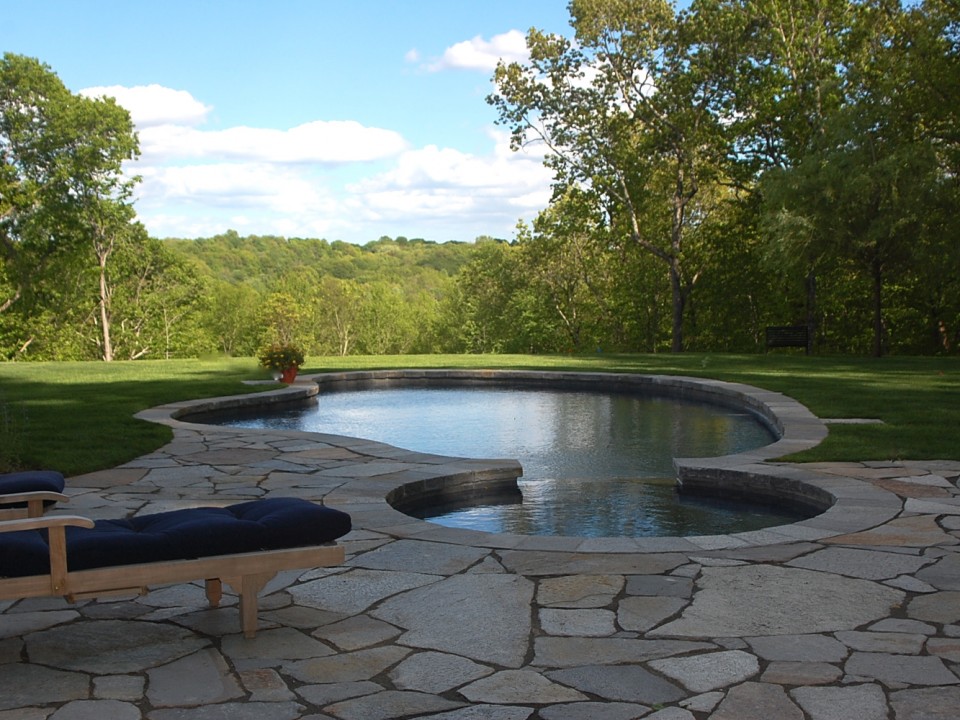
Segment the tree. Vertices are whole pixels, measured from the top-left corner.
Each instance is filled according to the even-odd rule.
[[[356,348],[359,353],[377,355],[407,353],[416,341],[418,336],[416,309],[406,299],[400,286],[392,283],[379,281],[366,284],[361,289],[359,306],[356,318]]]
[[[141,225],[135,225],[136,233],[115,248],[112,261],[111,304],[115,330],[113,335],[115,357],[133,359],[141,357],[192,357],[216,350],[216,339],[201,323],[205,292],[204,284],[192,267],[169,251],[161,241],[148,237]],[[252,347],[247,354],[252,354],[256,348]]]
[[[737,138],[738,167],[744,187],[752,190],[752,183],[768,171],[790,170],[809,153],[817,150],[824,140],[828,120],[841,105],[843,77],[848,65],[848,44],[854,11],[852,0],[734,0],[734,12],[742,17],[742,56],[730,78],[734,101],[731,130]],[[803,274],[805,290],[806,323],[811,346],[817,330],[817,281],[819,256],[812,246],[799,243],[781,248],[781,237],[775,234],[768,239],[774,246],[768,254],[773,268],[786,274]]]
[[[699,221],[696,204],[701,185],[722,179],[729,150],[723,128],[726,85],[719,82],[734,44],[724,36],[725,27],[708,26],[696,12],[676,14],[665,0],[574,0],[569,4],[576,41],[531,30],[527,39],[531,64],[499,64],[494,79],[498,90],[487,100],[499,111],[499,121],[510,128],[515,149],[536,138],[546,143],[549,151],[546,162],[554,171],[559,194],[569,186],[580,186],[598,194],[610,215],[624,219],[611,225],[622,228],[627,240],[665,264],[670,280],[672,301],[671,349],[683,351],[683,317],[687,298],[684,280],[684,243],[688,228]]]
[[[265,327],[263,340],[264,344],[293,344],[303,346],[305,336],[310,334],[305,322],[307,313],[303,303],[294,295],[284,292],[273,292],[267,297],[263,313],[263,319]]]
[[[454,336],[448,340],[448,351],[475,353],[508,352],[517,351],[518,324],[514,304],[514,295],[518,282],[516,257],[508,243],[495,240],[482,240],[475,246],[471,261],[460,269],[456,284],[456,292],[447,300],[445,316]]]
[[[571,188],[564,196],[556,200],[535,219],[532,231],[518,232],[519,259],[533,295],[545,306],[543,324],[557,327],[556,347],[549,347],[552,351],[569,350],[580,352],[601,345],[609,345],[605,323],[609,323],[613,315],[608,298],[611,287],[611,279],[605,251],[609,244],[609,230],[596,208],[591,195]]]
[[[360,309],[361,287],[355,280],[344,280],[326,275],[319,284],[317,308],[320,316],[317,325],[322,335],[320,346],[326,352],[330,352],[327,348],[331,348],[333,353],[344,357],[352,351],[356,338]]]
[[[210,278],[208,292],[204,299],[204,308],[201,312],[202,316],[202,326],[214,339],[220,351],[231,356],[254,355],[259,347],[261,333],[260,322],[261,295],[246,282],[233,283]]]
[[[854,7],[852,0],[732,0],[724,10],[737,28],[739,50],[737,60],[727,78],[734,110],[730,117],[737,139],[736,148],[741,167],[747,169],[746,182],[751,182],[767,168],[789,168],[816,146],[824,135],[828,118],[840,107]]]
[[[960,349],[960,275],[956,271],[960,261],[960,185],[957,181],[960,176],[960,5],[953,0],[926,0],[921,4],[908,7],[903,16],[903,26],[894,47],[903,49],[896,67],[904,81],[896,81],[892,103],[894,111],[936,155],[938,170],[935,203],[922,211],[924,231],[913,249],[917,264],[924,272],[907,287],[901,286],[897,290],[904,293],[901,310],[917,312],[923,338],[913,347],[924,351],[947,352]]]
[[[839,105],[823,122],[820,136],[793,165],[768,174],[762,185],[770,209],[767,223],[784,243],[798,248],[787,256],[802,256],[816,264],[824,260],[845,265],[869,280],[873,355],[880,356],[888,347],[883,298],[891,269],[901,277],[921,270],[914,259],[925,244],[943,245],[942,234],[931,231],[930,219],[948,199],[945,195],[955,183],[942,138],[925,131],[927,111],[917,101],[914,74],[920,71],[914,55],[917,47],[928,47],[939,29],[933,29],[886,2],[860,5],[849,31]]]
[[[880,48],[879,61],[857,70],[873,77],[875,83],[885,83],[891,116],[899,118],[904,130],[910,129],[920,138],[926,139],[934,146],[942,172],[954,178],[960,177],[960,5],[954,0],[925,0],[920,4],[914,4],[895,14]],[[876,0],[871,14],[883,17],[886,5]]]
[[[102,359],[107,362],[115,359],[113,336],[113,307],[114,281],[108,269],[111,259],[120,244],[146,240],[146,232],[139,223],[133,223],[134,212],[131,206],[108,197],[92,194],[87,199],[83,214],[84,224],[77,232],[90,238],[97,269],[98,283],[98,303]]]
[[[132,181],[123,178],[121,163],[138,155],[137,139],[128,113],[111,99],[91,99],[71,94],[49,67],[33,59],[7,53],[0,62],[0,251],[3,295],[0,299],[0,312],[5,312],[35,288],[54,256],[93,244],[106,262],[115,225],[106,218],[116,216],[117,206],[126,202]],[[109,354],[109,337],[105,337],[105,354]]]

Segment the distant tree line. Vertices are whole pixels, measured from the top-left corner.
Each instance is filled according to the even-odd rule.
[[[960,9],[951,0],[925,0],[907,5],[889,0],[695,0],[681,12],[662,0],[571,0],[572,40],[530,30],[530,62],[499,65],[489,100],[518,148],[531,141],[546,143],[555,181],[552,201],[530,225],[519,223],[513,238],[460,243],[384,237],[362,245],[317,239],[224,235],[200,239],[152,239],[137,220],[130,199],[134,182],[119,171],[139,153],[129,115],[111,99],[74,97],[47,66],[28,58],[4,54],[0,69],[0,355],[9,360],[191,357],[214,352],[248,357],[268,341],[296,341],[310,355],[509,352],[763,351],[766,325],[806,325],[820,353],[958,354],[960,341]]]

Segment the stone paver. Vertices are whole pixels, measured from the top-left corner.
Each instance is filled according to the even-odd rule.
[[[139,720],[141,713],[135,705],[115,700],[83,700],[69,703],[58,709],[50,716],[50,720],[100,720],[105,717],[114,720]]]
[[[689,603],[685,599],[673,597],[641,596],[624,598],[620,601],[617,616],[618,623],[622,629],[630,631],[645,632],[659,625],[667,619],[676,614]]]
[[[626,664],[624,665],[603,666],[597,665],[577,667],[548,672],[547,676],[558,682],[608,700],[650,705],[673,702],[685,698],[686,694],[680,686],[654,674],[638,664]]]
[[[952,687],[904,690],[893,693],[891,703],[897,720],[953,720],[957,715],[957,709],[960,705],[960,688]]]
[[[291,493],[350,511],[356,529],[342,541],[349,556],[344,567],[284,573],[269,585],[260,605],[261,630],[253,641],[239,635],[235,595],[226,592],[220,609],[207,609],[201,583],[158,589],[147,595],[68,603],[48,598],[0,602],[0,720],[354,720],[390,720],[397,717],[442,720],[846,720],[956,720],[960,699],[960,461],[784,464],[752,459],[751,472],[808,478],[835,493],[840,507],[795,525],[731,537],[628,539],[534,538],[490,535],[434,526],[397,513],[382,500],[389,490],[411,480],[515,472],[510,462],[437,458],[353,438],[207,427],[169,419],[169,410],[155,409],[144,414],[174,426],[172,443],[120,467],[67,480],[72,502],[52,512],[107,517]],[[797,415],[814,439],[822,436],[813,419]]]
[[[148,683],[147,699],[156,707],[176,706],[190,706],[221,703],[238,698],[244,694],[237,679],[233,677],[222,655],[211,649],[207,649],[160,667],[147,671]]]
[[[586,610],[545,608],[540,610],[539,617],[542,630],[547,634],[569,636],[610,636],[616,632],[616,616],[612,611],[598,609]]]
[[[869,581],[821,571],[757,564],[737,567],[704,568],[698,581],[699,588],[689,609],[678,618],[651,631],[648,635],[659,636],[708,637],[712,635],[741,636],[795,634],[803,632],[829,632],[857,626],[885,617],[893,606],[900,605],[904,597],[903,592]],[[817,600],[825,597],[832,599],[828,604]]]
[[[400,716],[429,715],[461,706],[463,703],[447,700],[436,695],[404,691],[384,691],[373,695],[342,701],[327,707],[327,712],[344,720],[391,720]]]
[[[871,683],[846,687],[801,687],[792,691],[791,695],[810,716],[812,720],[886,720],[888,713],[886,701],[882,688]]]
[[[587,700],[586,696],[566,685],[553,682],[537,672],[530,670],[505,670],[474,682],[460,690],[460,694],[472,702],[490,702],[498,704],[550,704],[583,700]]]
[[[435,652],[422,652],[407,658],[389,673],[390,678],[398,689],[440,694],[493,673],[493,669],[457,655]]]
[[[714,653],[708,653],[686,658],[674,658],[651,661],[649,665],[661,673],[676,680],[693,692],[703,693],[739,683],[759,673],[759,662],[755,656],[739,649]]]
[[[959,684],[960,680],[940,658],[931,656],[909,656],[894,654],[857,652],[852,654],[845,666],[847,674],[857,677],[874,678],[889,686],[899,687],[904,684],[924,686]]]
[[[163,624],[126,620],[94,620],[87,622],[67,624],[29,635],[26,639],[27,651],[33,662],[64,669],[82,671],[97,674],[113,674],[137,672],[178,659],[208,645],[208,641],[193,635],[190,631],[172,624]]]
[[[755,654],[760,658],[771,661],[817,662],[836,663],[845,659],[849,653],[849,649],[833,637],[829,635],[802,634],[804,635],[784,635],[752,637],[746,639]]]
[[[813,686],[833,683],[841,678],[842,672],[839,667],[826,663],[802,662],[770,662],[760,679],[764,682],[793,686]]]
[[[597,608],[609,605],[624,586],[624,577],[620,575],[581,575],[555,578],[546,578],[539,583],[537,601],[541,606],[563,608]]]
[[[530,605],[535,589],[531,580],[515,575],[478,575],[460,574],[426,587],[410,591],[387,600],[372,612],[374,617],[407,629],[397,642],[409,646],[458,653],[475,660],[510,667],[520,667],[527,652],[531,626]]]
[[[650,712],[650,708],[639,704],[608,702],[580,702],[566,705],[554,705],[541,710],[540,715],[543,720],[631,720],[644,716]]]
[[[730,688],[716,711],[710,715],[710,720],[761,720],[767,718],[777,718],[777,720],[803,720],[803,712],[787,695],[783,687],[775,684],[748,682]]]

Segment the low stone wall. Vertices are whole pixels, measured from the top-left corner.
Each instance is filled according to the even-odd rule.
[[[793,504],[822,513],[797,523],[737,534],[686,538],[628,538],[588,540],[576,539],[577,547],[583,550],[596,546],[617,552],[679,546],[709,549],[763,545],[797,539],[816,540],[883,524],[900,510],[900,502],[891,493],[853,478],[817,473],[816,468],[776,461],[781,457],[815,446],[827,436],[827,426],[804,406],[785,395],[742,384],[678,376],[502,370],[405,370],[401,369],[317,374],[300,378],[293,386],[261,393],[171,404],[139,413],[138,417],[179,427],[196,427],[205,413],[247,409],[273,403],[304,402],[325,389],[358,389],[399,385],[425,385],[504,384],[531,387],[557,387],[636,392],[706,402],[754,412],[774,429],[780,438],[768,445],[735,455],[707,458],[675,458],[677,481],[687,491]],[[414,537],[439,536],[451,542],[467,542],[495,547],[511,542],[534,542],[475,531],[456,531],[404,517],[396,508],[409,508],[420,502],[447,502],[493,492],[516,492],[516,480],[523,472],[515,460],[448,460],[395,448],[390,457],[438,463],[376,480],[377,491],[365,481],[357,518],[368,509],[379,517],[394,513],[399,524],[391,529],[400,536],[409,531]],[[551,547],[574,538],[541,538],[536,541]],[[349,504],[349,483],[340,502]],[[371,492],[379,497],[381,505],[374,501]]]
[[[521,476],[518,465],[517,471],[512,477],[506,476],[499,470],[486,472],[480,471],[432,478],[411,482],[396,488],[387,493],[386,500],[392,507],[402,512],[407,512],[417,508],[443,506],[465,506],[482,497],[488,501],[495,498],[517,502],[523,498],[517,484],[517,478]]]
[[[191,423],[203,423],[204,416],[256,409],[272,405],[285,404],[296,402],[306,402],[318,395],[319,387],[315,382],[301,382],[261,392],[171,403],[142,411],[136,414],[136,418],[168,424],[167,419],[180,420]]]

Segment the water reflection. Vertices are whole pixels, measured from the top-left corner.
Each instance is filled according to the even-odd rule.
[[[769,429],[753,415],[704,404],[626,394],[579,391],[464,387],[442,388],[406,387],[322,394],[316,407],[285,411],[269,417],[229,421],[234,426],[294,429],[361,437],[412,450],[451,456],[518,459],[524,468],[522,504],[503,504],[503,498],[466,509],[433,508],[418,515],[445,525],[490,531],[540,535],[605,536],[641,536],[727,533],[766,527],[797,519],[796,515],[741,504],[728,506],[713,501],[676,496],[672,458],[725,455],[765,445],[775,439]]]
[[[796,521],[807,515],[769,506],[678,495],[672,478],[653,479],[646,478],[630,480],[586,481],[551,480],[521,481],[523,503],[513,503],[500,499],[465,508],[436,507],[407,512],[414,516],[447,526],[491,532],[505,532],[533,535],[560,535],[586,537],[626,537],[679,536],[743,532]]]

